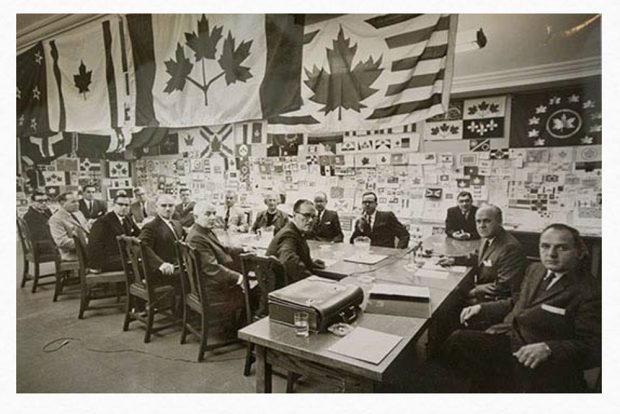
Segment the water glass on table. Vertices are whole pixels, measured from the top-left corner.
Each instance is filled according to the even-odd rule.
[[[361,252],[366,253],[370,250],[371,241],[369,237],[363,236],[359,236],[355,238],[353,242],[354,246],[357,250]]]
[[[294,323],[296,331],[297,336],[305,337],[309,337],[309,325],[308,316],[309,316],[307,312],[294,312]]]

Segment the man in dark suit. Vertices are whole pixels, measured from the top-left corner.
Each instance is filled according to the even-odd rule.
[[[173,219],[180,221],[183,227],[190,227],[194,222],[193,209],[195,205],[195,202],[190,200],[190,196],[191,194],[189,188],[180,189],[181,204],[176,205],[173,216]]]
[[[130,200],[127,194],[122,191],[118,191],[114,199],[114,204],[111,211],[106,214],[95,221],[92,227],[89,239],[88,248],[89,267],[95,272],[100,271],[117,271],[123,269],[121,256],[120,254],[116,237],[120,235],[124,235],[138,237],[140,230],[129,215]]]
[[[311,201],[303,199],[299,199],[294,206],[294,218],[284,226],[274,237],[270,243],[266,252],[267,256],[276,256],[284,266],[289,282],[293,283],[311,275],[314,269],[323,269],[325,266],[324,262],[319,259],[315,260],[311,260],[310,251],[306,239],[307,234],[311,231],[314,220],[316,216],[316,211]]]
[[[317,217],[314,223],[310,234],[308,238],[321,241],[336,242],[342,242],[344,238],[341,228],[337,211],[326,210],[327,196],[324,192],[318,192],[314,198],[314,202],[317,213]]]
[[[357,236],[365,236],[370,238],[372,246],[388,247],[395,248],[395,239],[398,239],[396,247],[403,249],[407,248],[410,237],[408,230],[397,219],[393,212],[385,212],[376,210],[377,204],[377,195],[373,192],[365,192],[362,197],[363,211],[361,217],[356,220],[354,231],[350,239],[351,244]]]
[[[47,204],[49,200],[47,194],[40,190],[35,190],[31,197],[32,204],[22,219],[27,223],[32,241],[38,250],[39,255],[43,255],[47,256],[52,255],[56,252],[54,241],[51,235],[48,220],[53,215]]]
[[[471,266],[476,268],[473,284],[466,287],[466,303],[471,304],[507,298],[519,290],[525,269],[527,265],[527,260],[519,241],[502,227],[502,211],[495,205],[485,205],[477,210],[476,219],[478,233],[484,238],[478,254],[459,257],[446,257],[439,260],[439,265],[448,266],[454,264]]]
[[[226,300],[237,302],[240,308],[243,304],[242,275],[231,268],[234,268],[232,255],[240,253],[240,251],[223,245],[212,230],[218,221],[216,207],[210,202],[198,202],[194,207],[193,213],[195,217],[195,221],[189,232],[186,240],[189,245],[194,248],[200,257],[202,266],[200,270],[206,286],[209,300],[218,301]]]
[[[520,293],[510,298],[476,305],[463,309],[460,319],[465,326],[477,320],[491,324],[496,323],[484,331],[460,330],[454,332],[445,344],[445,362],[464,376],[472,379],[476,391],[559,392],[574,392],[583,390],[583,370],[600,364],[601,352],[601,301],[600,286],[583,264],[586,250],[577,230],[563,224],[552,224],[542,232],[539,245],[541,263],[534,263],[528,267]]]
[[[96,187],[93,185],[86,185],[83,189],[83,198],[79,202],[79,209],[87,220],[92,224],[93,221],[103,215],[107,212],[107,204],[102,200],[95,199],[94,196],[96,192]]]
[[[445,231],[448,236],[458,240],[466,240],[479,239],[480,235],[477,233],[475,218],[477,207],[472,205],[473,199],[470,192],[463,191],[458,194],[457,199],[458,206],[450,207],[447,211],[447,216],[445,222]]]
[[[277,208],[279,198],[274,192],[269,192],[264,197],[264,202],[268,209],[258,213],[252,227],[252,232],[257,233],[259,229],[266,228],[272,228],[274,229],[273,233],[276,234],[280,229],[284,227],[289,220],[287,215]]]
[[[146,268],[151,274],[162,277],[155,279],[165,280],[175,273],[175,266],[178,262],[176,253],[175,242],[183,238],[183,229],[179,221],[172,219],[174,208],[174,198],[166,193],[158,197],[156,202],[157,214],[154,219],[145,224],[142,228],[139,238],[146,244],[145,253]]]
[[[146,191],[140,187],[136,187],[134,190],[134,194],[136,198],[135,202],[131,204],[130,209],[130,213],[133,219],[136,223],[141,224],[145,221],[149,221],[150,219],[154,218],[156,214],[156,210],[155,203],[147,199]]]

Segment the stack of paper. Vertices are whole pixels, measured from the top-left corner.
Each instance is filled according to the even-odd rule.
[[[328,350],[333,352],[377,365],[387,356],[402,339],[402,337],[360,327],[356,327],[353,331],[330,347]]]

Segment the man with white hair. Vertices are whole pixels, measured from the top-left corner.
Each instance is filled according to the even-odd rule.
[[[268,192],[264,197],[264,202],[267,207],[267,209],[258,213],[252,227],[252,232],[256,233],[259,229],[267,227],[273,227],[275,234],[286,225],[289,220],[286,214],[277,208],[279,197],[273,192]]]

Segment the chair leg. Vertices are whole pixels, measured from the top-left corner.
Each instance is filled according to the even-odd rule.
[[[33,283],[32,289],[32,293],[35,293],[39,283],[40,273],[40,267],[39,263],[33,263],[34,270]]]
[[[146,305],[147,313],[147,322],[146,331],[144,339],[144,343],[149,343],[150,341],[151,334],[153,325],[154,317],[155,310],[151,304]]]
[[[64,274],[65,273],[60,271],[56,273],[56,280],[54,294],[53,298],[53,302],[56,302],[59,294],[62,292],[62,286]]]
[[[294,388],[296,381],[302,376],[291,371],[288,371],[287,378],[287,382],[286,393],[292,393],[294,392]]]
[[[29,262],[24,256],[23,265],[23,273],[21,282],[20,286],[22,289],[25,285],[28,278],[27,278],[29,270]],[[34,285],[33,288],[34,289]],[[33,291],[34,294],[34,290]]]
[[[83,288],[80,297],[80,306],[79,310],[78,319],[83,319],[83,316],[84,312],[88,307],[89,302],[89,298],[88,291],[87,290]]]
[[[243,375],[245,376],[249,376],[252,364],[254,362],[255,358],[253,354],[254,354],[254,344],[249,342],[248,342],[246,346],[246,354],[244,370]]]
[[[202,362],[204,360],[204,356],[207,346],[207,336],[208,332],[207,323],[207,316],[203,311],[200,316],[201,316],[201,330],[200,347],[198,357],[198,362]]]
[[[180,344],[185,344],[188,331],[187,327],[188,319],[188,310],[186,305],[183,306],[182,325],[182,331],[180,340]]]

